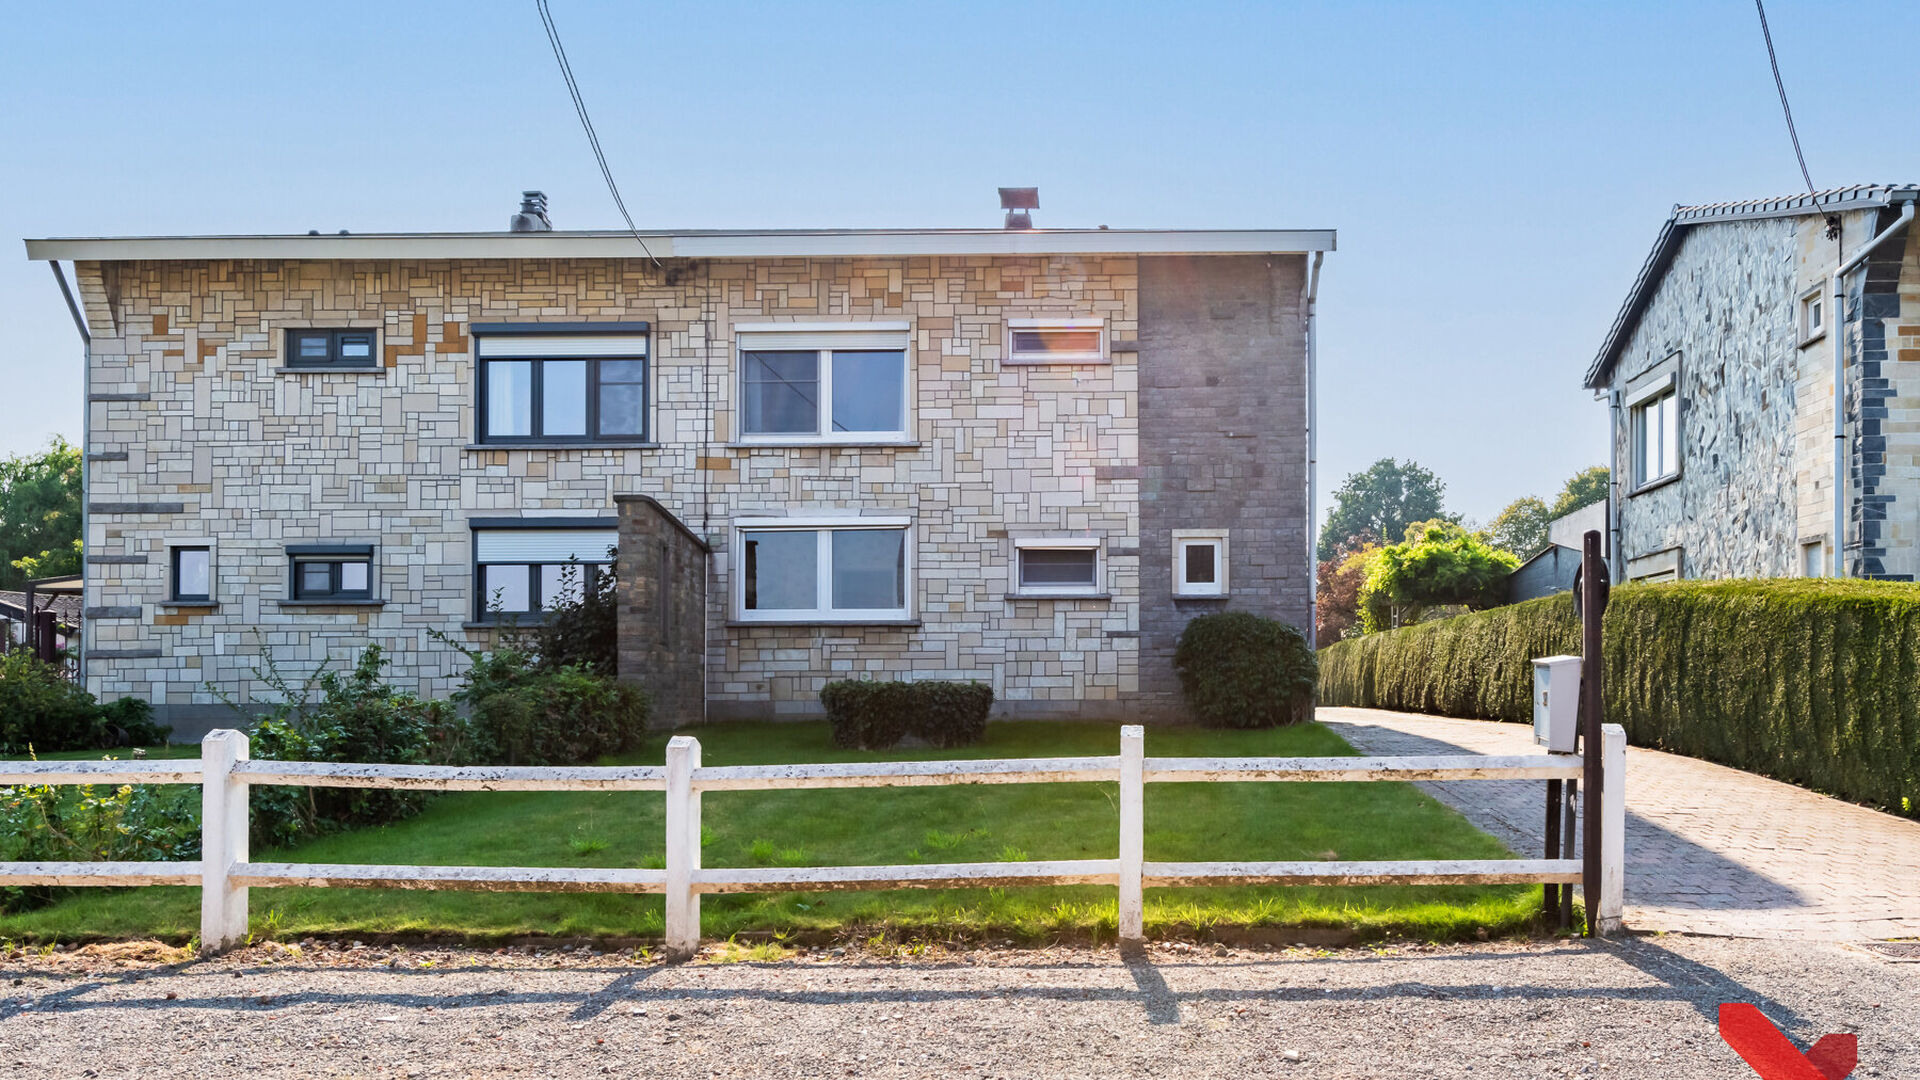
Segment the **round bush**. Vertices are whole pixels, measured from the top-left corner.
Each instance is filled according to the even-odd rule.
[[[1201,722],[1211,727],[1262,728],[1303,722],[1312,718],[1318,662],[1303,633],[1288,624],[1244,612],[1222,612],[1197,617],[1188,624],[1177,643],[1174,661],[1188,704]]]

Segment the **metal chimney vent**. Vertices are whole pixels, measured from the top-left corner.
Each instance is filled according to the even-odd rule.
[[[509,227],[510,232],[537,232],[552,231],[553,226],[547,212],[547,196],[542,191],[524,191],[520,210],[511,217]]]
[[[1033,227],[1029,211],[1039,207],[1037,188],[1013,188],[1003,187],[998,189],[1002,209],[1007,210],[1005,229],[1029,229]]]

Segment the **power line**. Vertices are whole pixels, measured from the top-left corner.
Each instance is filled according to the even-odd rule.
[[[652,254],[626,207],[616,182],[611,172],[565,52],[546,0],[536,0],[537,8],[554,54],[591,148],[609,191],[621,216],[643,251],[656,267],[661,265],[659,259]]]
[[[1757,10],[1766,45],[1773,76],[1796,157],[1809,193],[1815,190],[1797,134],[1787,95],[1779,68],[1766,17],[1763,0],[1755,0]]]

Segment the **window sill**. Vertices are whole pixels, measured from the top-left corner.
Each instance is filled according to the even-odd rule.
[[[740,441],[723,444],[725,449],[742,450],[814,448],[876,448],[919,449],[925,446],[923,442],[911,439],[897,439],[877,438],[873,439],[831,439]]]
[[[1677,472],[1649,481],[1627,492],[1629,498],[1653,491],[1678,481],[1681,477],[1681,473]]]
[[[800,618],[802,619],[728,620],[725,625],[729,628],[781,627],[860,627],[864,626],[912,628],[922,626],[922,620],[915,618],[887,619],[864,619],[838,620],[826,618]]]
[[[1008,602],[1031,601],[1064,601],[1081,600],[1107,602],[1112,600],[1112,593],[1022,591],[1005,594],[1004,600]]]
[[[1231,598],[1227,593],[1192,594],[1176,592],[1171,594],[1173,599],[1177,601],[1225,601]]]
[[[214,610],[220,607],[219,603],[214,601],[178,600],[171,600],[158,603],[155,607],[165,610],[188,610],[207,611]]]
[[[277,602],[279,607],[284,608],[347,607],[383,607],[387,601],[376,599],[299,599],[297,600],[281,600]]]
[[[384,373],[387,369],[383,366],[377,365],[313,365],[309,366],[284,366],[273,369],[275,374],[349,374],[360,375]]]
[[[515,442],[473,443],[465,445],[463,449],[470,452],[489,451],[585,450],[648,450],[661,449],[664,445],[656,442],[607,440],[603,441]]]

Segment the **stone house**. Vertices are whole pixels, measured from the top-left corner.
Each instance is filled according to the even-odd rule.
[[[216,690],[246,700],[265,656],[296,676],[378,641],[397,684],[434,696],[454,690],[465,660],[434,635],[485,648],[505,618],[527,620],[618,556],[622,674],[648,685],[662,722],[816,714],[818,688],[835,677],[979,679],[992,685],[1002,716],[1166,717],[1180,710],[1170,651],[1187,618],[1230,605],[1311,626],[1310,436],[1312,295],[1332,231],[986,230],[800,230],[652,233],[551,231],[541,213],[531,232],[33,240],[28,253],[72,277],[87,359],[86,683],[98,694],[145,696],[180,737],[229,719]]]
[[[1609,527],[1614,580],[1645,581],[1724,577],[1835,576],[1912,580],[1920,567],[1920,232],[1909,227],[1920,187],[1865,185],[1773,199],[1674,208],[1585,378],[1610,410],[1613,477]]]

